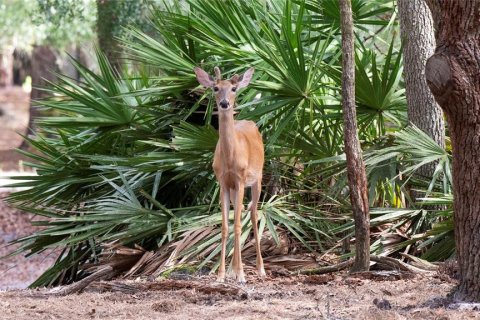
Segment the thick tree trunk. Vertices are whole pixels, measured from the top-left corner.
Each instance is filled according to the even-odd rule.
[[[354,50],[353,23],[351,4],[350,0],[340,0],[342,39],[342,103],[343,109],[345,150],[347,162],[347,170],[350,192],[350,196],[355,222],[355,243],[356,247],[355,256],[355,261],[352,267],[352,271],[368,271],[370,263],[370,230],[367,182],[365,170],[359,141],[357,133],[357,128],[355,102],[355,73]]]
[[[410,123],[418,127],[423,131],[441,146],[445,147],[445,129],[443,119],[443,112],[437,104],[426,83],[425,74],[425,64],[428,58],[434,53],[435,43],[433,23],[430,11],[424,0],[398,0],[401,35],[403,45],[404,65],[404,77],[405,81],[408,110],[408,119]],[[432,163],[421,166],[417,172],[419,176],[428,178],[433,176],[437,163]],[[423,194],[414,193],[413,198],[423,197]]]
[[[472,301],[480,301],[480,76],[480,1],[462,0],[428,0],[436,28],[436,34],[437,46],[434,55],[428,59],[426,66],[426,76],[427,82],[437,101],[445,113],[449,124],[449,130],[452,141],[453,153],[454,220],[455,227],[456,254],[459,265],[460,281],[456,297],[461,300]]]

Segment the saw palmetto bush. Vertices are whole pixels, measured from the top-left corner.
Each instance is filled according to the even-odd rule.
[[[210,167],[217,138],[215,108],[211,93],[198,85],[193,72],[195,65],[210,71],[218,65],[227,77],[253,66],[256,70],[252,84],[238,97],[237,118],[255,120],[263,134],[266,153],[264,183],[259,211],[260,229],[266,239],[261,247],[271,255],[265,259],[267,268],[278,262],[300,267],[316,260],[277,257],[297,252],[324,252],[335,247],[339,238],[347,236],[352,227],[345,178],[340,90],[341,65],[338,4],[336,0],[312,1],[291,0],[210,1],[188,0],[180,3],[167,1],[152,9],[149,34],[131,27],[123,44],[128,53],[129,72],[118,74],[100,51],[96,53],[100,72],[96,73],[73,61],[82,78],[79,83],[64,76],[48,88],[53,97],[38,103],[40,107],[53,110],[56,116],[37,119],[38,133],[27,139],[37,151],[28,154],[38,174],[17,184],[30,189],[10,195],[10,201],[20,208],[39,216],[34,222],[42,230],[16,241],[20,246],[16,253],[32,254],[51,249],[59,258],[32,286],[68,283],[83,277],[100,265],[110,264],[117,273],[157,275],[176,264],[189,263],[215,270],[219,251],[221,217],[218,202],[219,190]],[[417,208],[403,208],[408,178],[420,164],[439,160],[438,174],[426,182],[428,192],[450,191],[449,156],[416,131],[400,131],[406,124],[406,106],[401,79],[402,61],[398,39],[392,38],[396,30],[393,2],[354,0],[353,5],[358,44],[356,55],[357,81],[356,85],[359,127],[369,173],[371,205],[385,207],[374,212],[374,226],[385,233],[404,232],[408,242],[386,251],[380,235],[371,249],[388,254],[412,244],[423,244],[426,249],[446,239],[440,230],[413,241],[420,220],[427,214],[429,223],[445,221],[436,214]],[[251,248],[249,213],[244,216],[242,240],[247,251]],[[414,151],[406,145],[409,133],[427,142],[414,145]]]

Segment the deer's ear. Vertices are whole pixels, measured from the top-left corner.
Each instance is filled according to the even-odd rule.
[[[210,76],[202,69],[198,67],[195,67],[194,70],[197,79],[199,83],[205,87],[209,88],[214,86],[215,83],[213,78]]]
[[[252,78],[254,72],[254,68],[252,67],[251,66],[245,73],[239,77],[237,87],[238,89],[246,87],[250,82]]]

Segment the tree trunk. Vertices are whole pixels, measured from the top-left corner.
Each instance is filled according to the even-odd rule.
[[[368,271],[370,263],[370,233],[369,212],[366,174],[359,141],[357,133],[357,128],[355,102],[355,73],[354,50],[353,22],[351,4],[350,0],[340,0],[342,40],[342,103],[343,109],[345,150],[347,162],[347,170],[350,192],[350,197],[355,223],[355,261],[352,267],[352,272],[363,271]]]
[[[49,93],[41,89],[48,86],[48,82],[56,82],[56,77],[55,72],[59,71],[56,61],[56,55],[50,47],[46,46],[35,46],[32,52],[31,67],[32,89],[30,95],[30,105],[29,120],[27,130],[27,134],[33,134],[34,120],[41,115],[35,105],[37,101],[45,98],[49,96]],[[25,140],[19,148],[26,150],[28,145]]]
[[[118,14],[121,14],[121,10],[122,2],[117,0],[97,0],[97,33],[99,46],[115,70],[119,70],[121,65],[120,62],[122,55],[122,50],[118,42],[115,38],[115,32],[119,20]]]
[[[454,221],[455,225],[456,256],[459,264],[460,281],[456,297],[462,300],[480,302],[480,166],[480,22],[480,1],[462,0],[428,0],[436,28],[437,47],[433,56],[429,58],[426,64],[426,76],[427,82],[436,100],[445,112],[448,122],[453,151]]]
[[[423,0],[398,0],[398,5],[400,21],[401,36],[403,45],[404,65],[404,77],[405,81],[408,110],[408,119],[410,123],[416,126],[423,131],[442,147],[445,147],[445,129],[443,119],[443,113],[426,84],[425,73],[425,65],[426,61],[434,52],[435,46],[435,42],[432,17],[427,5]],[[417,174],[422,177],[429,178],[433,176],[437,163],[430,163],[419,168]],[[412,198],[422,197],[424,195],[415,193]]]

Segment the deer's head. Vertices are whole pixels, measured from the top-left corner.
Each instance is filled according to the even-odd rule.
[[[251,81],[254,71],[253,67],[248,69],[245,73],[240,76],[236,74],[229,80],[222,80],[220,69],[217,67],[214,68],[215,72],[215,79],[202,69],[197,66],[194,70],[198,81],[202,85],[208,88],[213,88],[214,93],[218,110],[229,110],[233,108],[235,104],[236,94],[240,89],[246,87]]]

